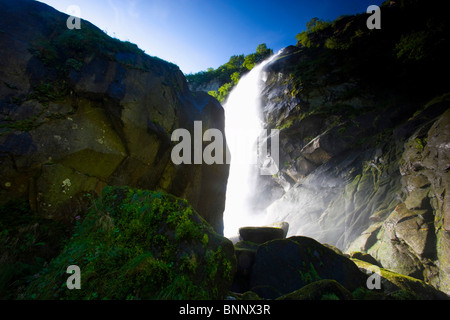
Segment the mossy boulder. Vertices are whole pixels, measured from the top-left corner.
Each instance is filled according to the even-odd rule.
[[[448,300],[449,298],[446,294],[438,290],[421,280],[408,276],[403,275],[371,264],[367,262],[356,259],[351,259],[360,269],[368,274],[372,274],[376,273],[380,277],[381,285],[380,291],[392,299],[403,300]],[[378,291],[375,288],[374,291]]]
[[[100,198],[96,200],[82,222],[77,225],[73,236],[61,253],[37,277],[28,288],[24,297],[28,299],[223,299],[230,288],[236,266],[233,244],[228,240],[217,234],[193,209],[186,201],[162,192],[149,191],[124,187],[105,187]],[[65,271],[70,264],[80,266],[81,276],[81,290],[69,290],[65,284],[69,276]]]

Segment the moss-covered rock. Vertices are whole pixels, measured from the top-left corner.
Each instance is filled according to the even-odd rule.
[[[31,299],[223,299],[229,289],[236,267],[233,245],[229,240],[218,235],[193,209],[186,201],[162,192],[147,191],[125,187],[105,187],[101,196],[94,204],[82,222],[77,225],[74,235],[58,257],[53,260],[28,287],[24,298]],[[81,271],[81,290],[69,290],[66,286],[67,275],[66,270],[69,265],[78,265]]]
[[[404,300],[448,300],[449,298],[446,294],[438,290],[421,280],[407,276],[382,268],[375,266],[370,263],[356,259],[352,259],[361,270],[369,274],[375,273],[380,277],[381,283],[381,287],[379,290],[390,297],[391,299]]]

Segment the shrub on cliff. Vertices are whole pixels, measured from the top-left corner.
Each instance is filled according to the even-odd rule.
[[[330,26],[331,24],[330,22],[319,19],[317,17],[310,19],[310,21],[306,23],[307,30],[300,33],[296,35],[297,41],[298,39],[298,44],[300,44],[306,47],[310,47],[315,46],[314,42],[312,41],[311,36],[313,34],[321,31]]]
[[[222,103],[225,101],[231,91],[237,84],[242,76],[253,68],[257,64],[266,59],[273,54],[273,50],[267,47],[268,46],[264,43],[257,45],[256,52],[245,56],[243,54],[232,56],[228,62],[216,69],[210,68],[206,71],[202,71],[195,74],[185,75],[189,83],[195,83],[199,85],[205,84],[214,80],[217,80],[221,85],[217,91],[209,91],[208,93]]]

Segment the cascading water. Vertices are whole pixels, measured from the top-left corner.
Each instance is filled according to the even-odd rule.
[[[239,227],[248,226],[262,226],[265,221],[264,213],[255,211],[250,204],[259,169],[257,163],[258,159],[257,142],[263,129],[261,106],[261,85],[263,81],[263,70],[265,66],[275,59],[278,55],[274,55],[253,68],[248,74],[241,78],[237,86],[232,90],[224,107],[225,111],[225,132],[231,156],[230,171],[228,180],[224,216],[224,236],[231,237],[237,235]]]

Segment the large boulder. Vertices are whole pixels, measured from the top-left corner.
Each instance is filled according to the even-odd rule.
[[[43,270],[34,276],[34,280],[27,289],[23,297],[29,299],[223,299],[230,288],[236,266],[233,244],[227,239],[216,233],[194,210],[187,201],[162,192],[155,192],[125,187],[106,187],[87,215],[77,227],[73,236],[59,255]],[[69,275],[65,271],[71,265],[79,266],[81,274],[81,290],[69,290],[65,284]]]
[[[192,93],[188,88],[185,77],[177,66],[146,54],[135,45],[112,38],[90,23],[82,20],[80,29],[68,30],[66,23],[68,16],[42,3],[28,0],[10,1],[0,0],[0,9],[0,158],[1,168],[0,205],[16,199],[28,201],[31,209],[42,217],[73,223],[75,218],[86,209],[88,196],[99,195],[104,185],[125,185],[147,189],[160,189],[189,200],[196,210],[221,234],[223,227],[222,216],[224,208],[228,165],[213,164],[175,165],[171,160],[171,150],[175,143],[170,138],[176,128],[185,128],[193,135],[194,121],[202,121],[202,132],[213,127],[224,133],[224,112],[222,106],[213,98],[204,92]]]
[[[310,238],[297,236],[282,240],[274,240],[263,244],[258,247],[250,277],[250,289],[261,297],[266,298],[273,299],[285,294],[295,291],[313,282],[324,279],[330,279],[335,280],[348,290],[352,291],[360,287],[365,285],[366,276],[360,271],[354,263],[347,258],[322,245],[316,241]]]

